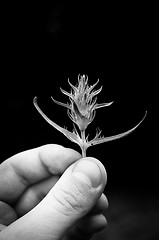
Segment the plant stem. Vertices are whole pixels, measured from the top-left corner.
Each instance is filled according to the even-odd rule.
[[[85,135],[85,131],[81,131],[81,135],[82,141],[83,143],[81,147],[82,151],[82,157],[86,157],[86,150],[85,141],[86,143]]]

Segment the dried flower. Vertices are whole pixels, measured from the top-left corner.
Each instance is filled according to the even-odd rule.
[[[114,136],[106,137],[101,137],[101,131],[97,131],[94,139],[89,141],[88,142],[88,137],[89,136],[85,137],[85,131],[87,127],[93,120],[95,116],[96,109],[109,106],[114,102],[106,103],[102,103],[100,104],[96,103],[97,99],[96,95],[100,93],[102,89],[101,86],[98,90],[94,90],[94,87],[98,84],[99,80],[92,86],[88,86],[88,76],[83,75],[78,75],[78,84],[75,86],[71,84],[68,79],[68,82],[72,89],[70,93],[69,93],[64,90],[60,88],[63,94],[67,95],[69,97],[70,103],[62,103],[58,101],[51,97],[54,102],[58,104],[67,108],[67,113],[70,118],[78,127],[80,131],[80,136],[75,126],[72,133],[66,129],[61,127],[47,117],[42,111],[37,104],[37,97],[35,97],[33,101],[36,108],[46,121],[59,131],[63,133],[68,139],[76,143],[81,147],[82,151],[82,156],[85,157],[87,148],[94,145],[118,139],[127,135],[136,129],[144,119],[147,113],[147,111],[143,118],[136,126],[129,130],[123,133]]]
[[[88,84],[88,76],[86,77],[85,75],[81,76],[79,74],[78,79],[78,83],[77,87],[73,86],[68,80],[69,85],[72,87],[73,91],[72,90],[70,94],[62,89],[61,90],[63,93],[69,97],[71,103],[69,104],[65,104],[57,101],[52,98],[52,100],[56,103],[65,107],[68,108],[68,115],[73,122],[79,127],[80,131],[84,131],[87,127],[93,120],[95,116],[95,109],[111,105],[114,102],[98,104],[96,102],[97,98],[93,99],[102,89],[102,86],[99,90],[93,91],[94,87],[96,86],[99,81],[97,81],[94,85],[89,87]]]

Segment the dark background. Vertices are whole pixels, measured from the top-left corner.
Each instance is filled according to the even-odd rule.
[[[78,74],[88,74],[90,86],[99,79],[100,81],[97,88],[103,85],[103,90],[98,96],[98,103],[115,101],[110,107],[97,110],[96,118],[88,128],[90,138],[95,136],[96,128],[100,127],[104,136],[114,135],[132,128],[142,119],[146,110],[148,111],[147,117],[137,130],[125,138],[116,141],[95,146],[87,150],[89,155],[98,158],[106,167],[108,174],[108,183],[106,189],[106,193],[110,202],[108,213],[108,228],[101,239],[115,240],[126,239],[151,239],[151,233],[158,229],[147,222],[140,228],[141,219],[150,219],[144,215],[142,206],[148,202],[149,210],[147,214],[158,212],[158,186],[157,117],[158,111],[157,106],[157,94],[155,82],[157,78],[155,72],[157,65],[155,61],[156,54],[155,45],[156,38],[155,23],[155,6],[149,6],[148,4],[112,2],[108,3],[77,1],[52,1],[42,1],[37,4],[24,1],[20,3],[5,3],[2,7],[3,20],[2,24],[1,65],[1,85],[0,89],[1,111],[1,162],[16,153],[48,143],[56,143],[81,151],[75,144],[71,142],[45,122],[36,110],[32,103],[34,96],[38,96],[38,104],[49,117],[63,127],[67,126],[70,131],[73,125],[67,116],[66,109],[53,103],[50,96],[62,102],[67,102],[67,97],[60,92],[60,86],[67,91],[71,91],[67,81],[69,77],[71,84],[76,84]],[[130,235],[126,238],[117,231],[123,212],[130,218],[130,225],[135,222],[135,227],[140,229],[140,233],[127,227],[127,218],[121,228],[128,231]],[[142,217],[134,220],[132,212]],[[149,234],[143,235],[150,225]],[[131,229],[136,232],[136,236],[131,235]],[[115,212],[118,216],[113,218]],[[154,218],[151,222],[155,223]],[[115,231],[118,238],[114,235]]]

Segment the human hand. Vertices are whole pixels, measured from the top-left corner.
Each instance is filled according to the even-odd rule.
[[[107,200],[103,192],[106,182],[106,172],[102,164],[97,160],[91,157],[81,158],[81,155],[72,149],[62,147],[61,145],[50,144],[30,150],[19,153],[3,162],[0,166],[0,225],[1,229],[0,236],[0,240],[28,240],[32,239],[37,240],[64,240],[75,239],[79,240],[90,239],[97,232],[104,228],[106,224],[106,220],[102,212],[107,208],[108,204]]]

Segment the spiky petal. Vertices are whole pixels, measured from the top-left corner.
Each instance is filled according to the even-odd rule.
[[[110,106],[113,102],[107,103],[97,104],[96,102],[97,98],[93,98],[102,91],[102,87],[101,87],[97,90],[93,91],[94,87],[96,86],[99,81],[99,80],[94,84],[91,86],[88,85],[88,76],[83,75],[78,75],[78,86],[73,86],[68,79],[68,82],[72,89],[71,93],[66,92],[65,90],[61,89],[62,93],[69,97],[70,100],[70,104],[67,104],[59,102],[52,98],[53,101],[58,104],[67,108],[68,108],[68,114],[71,119],[74,123],[78,125],[78,126],[81,131],[85,131],[87,127],[93,120],[95,116],[95,110],[102,107]]]

